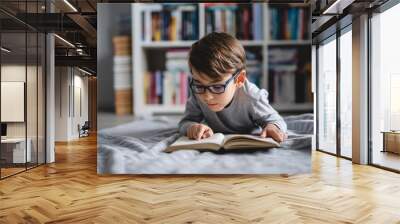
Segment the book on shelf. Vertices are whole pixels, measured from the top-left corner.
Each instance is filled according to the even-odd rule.
[[[273,7],[269,9],[270,21],[274,21],[270,27],[270,36],[272,40],[307,40],[309,37],[309,32],[308,25],[309,21],[308,8],[295,7],[289,8],[285,8]]]
[[[154,72],[149,71],[145,73],[144,78],[144,99],[146,104],[153,104],[176,105],[184,105],[188,97],[188,73],[184,71],[173,72],[171,71],[162,71],[158,70]]]
[[[185,104],[188,97],[189,86],[188,85],[189,72],[187,59],[188,55],[188,49],[168,49],[165,53],[165,70],[156,69],[154,72],[146,72],[144,79],[144,83],[145,99],[146,104],[153,104],[176,105],[181,105]]]
[[[262,59],[258,51],[258,55],[257,52],[246,49],[246,67],[247,79],[251,82],[255,84],[259,87],[262,88],[261,84],[262,78]]]
[[[153,41],[170,41],[193,40],[198,39],[199,34],[198,29],[199,25],[198,18],[198,10],[196,4],[149,4],[149,6],[144,6],[141,14],[142,22],[142,41],[148,42]]]
[[[252,4],[253,16],[254,20],[253,21],[253,39],[256,40],[263,40],[263,20],[264,22],[263,15],[263,5],[259,3],[254,3]]]
[[[247,69],[246,67],[247,78],[249,81],[253,83],[260,88],[262,88],[261,84],[262,78],[262,66],[260,61],[254,60],[250,60],[252,61],[247,61]]]
[[[268,68],[269,78],[269,90],[271,102],[277,104],[291,104],[313,102],[311,91],[311,75],[309,69],[307,69],[310,64],[310,62],[300,66],[299,59],[301,49],[295,47],[287,48],[274,47],[269,49],[268,54],[269,70]]]
[[[113,36],[114,55],[113,64],[113,80],[114,84],[113,86],[114,90],[115,104],[115,111],[117,115],[133,114],[132,113],[133,108],[132,103],[132,88],[131,73],[132,69],[131,62],[131,37],[126,35]]]
[[[271,138],[265,138],[254,135],[234,134],[228,134],[216,133],[210,137],[198,140],[192,140],[185,136],[182,136],[163,151],[166,152],[173,152],[179,150],[188,150],[211,151],[230,151],[252,149],[265,149],[277,147],[281,145]]]
[[[272,83],[273,84],[272,101],[274,103],[291,103],[289,104],[295,103],[296,99],[296,94],[295,89],[296,85],[295,80],[296,76],[293,74],[295,74],[295,66],[291,66],[294,67],[294,68],[289,68],[291,67],[286,68],[276,69],[271,78],[273,80]]]
[[[230,34],[242,40],[262,40],[263,38],[262,32],[263,28],[262,17],[263,13],[262,9],[263,5],[259,3],[249,4],[229,3],[231,4],[221,3],[205,3],[205,32],[210,33],[215,31],[220,32],[225,32]]]

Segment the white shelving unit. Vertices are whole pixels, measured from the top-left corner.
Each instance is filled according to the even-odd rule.
[[[141,14],[142,10],[150,4],[161,4],[159,3],[134,3],[132,6],[132,45],[133,87],[133,102],[135,115],[168,114],[179,114],[184,113],[185,105],[145,104],[143,85],[144,81],[143,76],[147,70],[146,51],[157,49],[164,51],[169,48],[190,48],[195,41],[147,41],[143,41],[141,35],[137,35],[142,33],[142,18]],[[311,41],[304,41],[270,40],[269,33],[269,14],[268,5],[265,3],[257,3],[259,4],[263,4],[263,30],[264,40],[242,40],[241,42],[245,48],[248,47],[260,47],[262,54],[262,69],[263,71],[261,83],[264,88],[268,86],[268,47],[273,46],[308,45]],[[279,111],[283,111],[287,112],[296,111],[311,111],[313,108],[313,103],[296,103],[292,104],[280,104],[272,105]],[[199,34],[200,38],[205,35],[205,8],[204,3],[197,3],[199,7]]]

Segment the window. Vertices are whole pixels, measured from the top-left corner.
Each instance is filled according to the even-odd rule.
[[[400,170],[400,155],[392,152],[384,151],[383,138],[383,132],[394,130],[400,130],[400,66],[398,54],[400,51],[400,30],[396,28],[400,19],[400,3],[381,13],[374,14],[371,20],[371,77],[370,118],[371,124],[370,128],[372,145],[371,153],[372,164],[382,166],[393,169]]]
[[[352,36],[351,25],[345,29],[339,39],[340,43],[340,155],[345,157],[352,158]]]
[[[324,151],[332,153],[336,153],[336,136],[337,131],[336,124],[336,80],[337,73],[336,70],[336,36],[333,36],[319,46],[318,51],[318,87],[317,97],[318,117],[318,130],[317,134],[318,138],[318,149]]]

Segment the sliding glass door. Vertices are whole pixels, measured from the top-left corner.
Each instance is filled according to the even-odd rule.
[[[335,34],[326,39],[319,44],[317,48],[317,140],[317,148],[318,150],[346,158],[351,159],[352,155],[352,63],[352,27],[350,22],[346,27],[336,31]]]
[[[339,56],[340,70],[340,82],[339,80],[340,89],[339,87],[340,92],[339,97],[340,95],[340,124],[339,128],[340,132],[340,155],[348,158],[352,158],[352,31],[351,25],[341,31],[341,35],[339,39],[340,52]]]
[[[317,81],[318,79],[317,88],[317,105],[318,117],[317,144],[318,142],[317,149],[331,153],[336,154],[337,127],[336,122],[336,98],[337,94],[336,87],[336,80],[337,74],[336,67],[336,35],[329,38],[318,46],[317,52],[318,74]]]
[[[31,157],[30,145],[26,138],[27,130],[25,97],[26,99],[26,76],[27,72],[26,61],[27,56],[26,47],[26,32],[15,32],[9,33],[1,32],[1,74],[0,78],[1,84],[1,104],[0,108],[1,112],[1,124],[2,128],[0,149],[1,159],[1,177],[9,176],[26,170],[26,161],[30,162]]]
[[[400,20],[400,4],[398,4],[384,11],[378,12],[371,17],[371,80],[370,85],[371,89],[370,106],[370,136],[372,143],[370,153],[370,159],[372,164],[400,171],[400,71],[399,55],[400,49],[400,31],[397,27]]]

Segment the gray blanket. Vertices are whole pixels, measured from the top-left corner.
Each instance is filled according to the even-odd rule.
[[[283,143],[281,148],[274,148],[250,152],[236,152],[220,154],[209,152],[199,152],[195,150],[183,150],[165,154],[163,150],[170,144],[178,138],[177,126],[178,120],[165,117],[146,119],[139,119],[129,123],[115,127],[102,130],[98,132],[98,148],[97,165],[99,174],[285,174],[306,173],[311,171],[311,137],[313,133],[313,114],[304,114],[302,115],[285,117],[289,131],[289,138]]]

